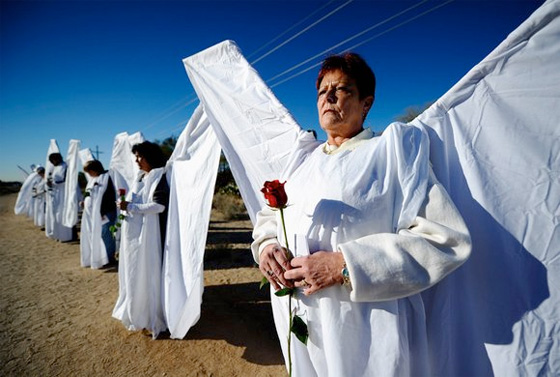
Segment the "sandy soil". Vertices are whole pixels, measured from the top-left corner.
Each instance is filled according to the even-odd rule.
[[[248,248],[250,240],[250,221],[231,222],[212,219],[205,259],[205,287],[201,318],[183,340],[161,339],[154,340],[141,333],[128,332],[111,314],[118,292],[118,278],[116,269],[96,270],[79,267],[79,242],[61,243],[48,239],[27,217],[14,215],[13,211],[16,195],[0,196],[0,304],[0,375],[7,376],[286,376],[278,340],[273,324],[268,291],[258,289],[260,275],[253,263]]]

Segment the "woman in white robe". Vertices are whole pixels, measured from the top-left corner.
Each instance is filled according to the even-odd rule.
[[[33,193],[32,198],[33,212],[34,224],[39,227],[43,227],[45,224],[45,204],[46,184],[44,179],[45,173],[45,168],[41,166],[36,168],[37,173],[41,178],[35,182],[32,189]]]
[[[33,188],[42,178],[36,170],[29,174],[26,178],[21,187],[17,197],[15,206],[14,211],[16,215],[26,214],[28,217],[33,218]]]
[[[115,249],[115,241],[110,231],[110,227],[115,224],[116,216],[116,192],[109,173],[105,171],[101,163],[97,160],[90,160],[85,163],[83,169],[91,178],[86,187],[86,195],[82,203],[83,207],[83,212],[81,222],[80,244],[81,250],[81,266],[96,269],[100,268],[106,265],[115,263],[114,257]]]
[[[329,140],[321,145],[308,133],[303,133],[292,154],[292,159],[284,175],[288,204],[284,211],[287,239],[294,257],[291,261],[282,246],[286,245],[277,211],[267,208],[258,213],[252,249],[261,271],[276,291],[283,286],[296,288],[294,304],[296,314],[307,323],[309,334],[307,345],[292,339],[291,345],[293,376],[427,376],[431,374],[428,359],[424,308],[419,292],[435,284],[463,263],[471,253],[470,237],[464,222],[442,186],[437,182],[429,167],[429,147],[427,135],[420,129],[394,123],[379,137],[363,127],[363,122],[373,103],[375,90],[375,76],[367,64],[356,53],[326,58],[317,79],[319,121]],[[288,298],[271,295],[275,322],[285,359],[288,364]]]
[[[165,237],[169,191],[164,168],[166,160],[157,144],[145,142],[133,146],[132,151],[136,156],[136,160],[141,171],[138,179],[124,201],[119,200],[118,205],[121,210],[127,211],[122,225],[121,240],[119,256],[119,296],[113,312],[113,317],[122,321],[126,328],[132,331],[146,329],[155,339],[161,331],[168,329],[164,317],[161,292],[163,245]]]
[[[48,237],[63,242],[72,240],[72,228],[62,225],[64,209],[65,187],[67,165],[63,160],[60,153],[53,153],[49,155],[49,161],[55,166],[47,174],[46,186],[47,186],[46,199],[45,232]]]

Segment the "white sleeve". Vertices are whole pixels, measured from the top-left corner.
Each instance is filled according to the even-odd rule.
[[[127,207],[127,211],[133,214],[137,213],[144,214],[157,214],[162,212],[165,210],[165,206],[161,204],[154,202],[150,202],[148,203],[129,203]]]
[[[277,225],[276,212],[266,206],[265,208],[258,212],[253,232],[253,238],[254,240],[251,245],[252,254],[256,263],[259,263],[259,256],[263,249],[269,244],[278,243],[277,238]]]
[[[468,230],[461,216],[446,192],[431,173],[427,197],[418,215],[412,225],[407,229],[400,230],[397,234],[383,233],[371,235],[338,245],[338,249],[343,253],[349,273],[352,287],[351,300],[359,302],[381,301],[406,297],[424,290],[437,283],[467,260],[471,251],[471,242]]]

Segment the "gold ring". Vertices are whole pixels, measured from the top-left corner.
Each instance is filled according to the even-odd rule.
[[[270,277],[271,276],[274,274],[272,270],[268,270],[270,271],[267,271],[267,273]]]
[[[304,287],[309,286],[309,283],[304,279],[303,278],[302,283]]]

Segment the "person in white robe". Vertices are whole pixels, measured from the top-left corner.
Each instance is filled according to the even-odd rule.
[[[96,160],[90,160],[85,163],[83,169],[91,178],[87,183],[85,197],[82,203],[83,211],[81,222],[80,244],[81,250],[81,266],[97,269],[107,265],[116,265],[115,255],[115,240],[110,229],[115,223],[117,214],[116,201],[116,191],[109,173],[104,168],[100,161]]]
[[[118,200],[117,204],[126,214],[121,227],[121,240],[119,256],[119,296],[113,312],[113,317],[120,320],[129,331],[146,330],[155,338],[167,328],[163,312],[162,283],[162,263],[169,196],[169,189],[165,172],[166,159],[158,145],[147,141],[131,147],[141,172],[132,189],[126,195],[126,200]]]
[[[437,283],[467,260],[471,250],[470,235],[462,218],[443,187],[436,180],[429,163],[429,140],[423,129],[393,123],[380,137],[362,125],[373,103],[375,92],[375,76],[365,61],[355,53],[330,56],[323,63],[317,81],[319,123],[328,136],[327,143],[320,144],[308,133],[301,134],[283,178],[288,199],[284,214],[287,235],[285,240],[278,212],[266,207],[258,213],[251,248],[261,271],[275,291],[285,287],[295,288],[294,313],[307,322],[309,337],[306,345],[295,339],[291,341],[291,360],[294,376],[429,376],[425,314],[420,292]],[[288,369],[287,338],[289,334],[288,297],[272,296],[273,315]],[[287,240],[294,258],[290,259],[284,248]]]
[[[42,178],[38,173],[35,168],[34,171],[27,176],[21,187],[17,197],[16,202],[14,209],[14,214],[19,215],[24,214],[33,219],[33,188]]]
[[[53,167],[48,173],[46,181],[47,190],[46,197],[45,232],[48,237],[63,242],[72,240],[72,228],[62,225],[64,209],[66,174],[67,166],[60,153],[51,153],[48,160],[52,163]]]
[[[40,176],[40,179],[35,182],[32,189],[33,194],[32,195],[33,214],[34,224],[39,227],[44,227],[45,223],[45,205],[46,183],[44,179],[45,177],[45,168],[39,165],[36,169],[37,174]]]

